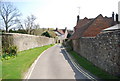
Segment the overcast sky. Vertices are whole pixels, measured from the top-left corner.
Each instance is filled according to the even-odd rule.
[[[12,1],[15,5],[20,11],[22,13],[22,17],[23,19],[28,16],[32,14],[36,16],[37,18],[37,23],[39,23],[42,29],[42,27],[50,28],[54,28],[58,27],[59,28],[63,28],[67,27],[69,29],[73,29],[73,28],[76,24],[76,17],[79,13],[78,14],[79,10],[78,6],[79,8],[80,6],[80,18],[83,19],[84,17],[93,18],[94,18],[100,14],[103,14],[101,15],[111,17],[113,10],[116,13],[118,13],[118,1],[120,1],[120,0],[5,0],[8,1]]]

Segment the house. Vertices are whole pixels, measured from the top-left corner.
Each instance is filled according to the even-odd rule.
[[[68,32],[67,39],[68,39],[72,36],[73,32],[73,30],[68,30]]]
[[[60,29],[56,28],[56,30],[54,30],[55,33],[57,37],[56,41],[57,43],[61,43],[67,38],[68,32],[67,27],[64,28],[66,29]]]
[[[74,32],[72,36],[69,38],[71,39],[75,40],[73,39],[79,39],[81,37],[96,37],[102,30],[110,27],[118,23],[118,14],[116,14],[116,21],[114,20],[115,18],[114,17],[115,15],[113,11],[112,16],[113,17],[106,17],[108,16],[103,17],[102,14],[100,14],[95,18],[88,19],[86,16],[84,19],[79,19],[79,17],[77,17],[77,23],[75,27],[74,28]]]
[[[119,78],[120,74],[120,69],[119,65],[120,65],[119,59],[120,55],[120,43],[119,39],[120,35],[120,21],[118,19],[120,16],[120,11],[118,16],[118,14],[115,15],[113,11],[112,16],[113,17],[106,17],[108,16],[103,17],[102,14],[99,14],[96,18],[92,18],[90,19],[86,17],[83,19],[78,19],[81,17],[77,16],[77,23],[75,27],[74,28],[74,32],[72,36],[70,38],[69,47],[70,45],[72,49],[71,50],[75,51],[79,55],[85,58],[89,61],[94,65],[100,68],[104,71],[111,74],[111,75],[118,76]]]
[[[100,32],[102,33],[111,32],[120,30],[120,24],[117,24],[113,26],[105,29]]]

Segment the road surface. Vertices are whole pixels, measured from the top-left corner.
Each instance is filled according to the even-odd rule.
[[[26,79],[88,79],[88,78],[78,71],[73,65],[67,55],[65,51],[63,50],[61,45],[56,45],[50,48],[41,55],[40,58],[39,58],[34,66],[30,71],[32,71],[28,74],[28,78]]]

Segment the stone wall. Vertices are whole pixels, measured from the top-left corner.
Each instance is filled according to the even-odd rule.
[[[55,43],[53,38],[50,38],[41,36],[37,36],[25,34],[11,33],[6,33],[8,34],[3,34],[2,37],[2,41],[3,39],[2,43],[3,47],[7,47],[10,43],[10,45],[14,45],[18,47],[18,51],[21,51],[36,47],[40,47],[45,45],[54,44]]]
[[[0,31],[0,55],[2,55],[2,35]]]
[[[75,40],[73,40],[73,47],[74,51],[78,52],[80,55],[86,58],[90,61],[95,65],[99,67],[105,71],[117,76],[120,76],[120,60],[119,62],[120,56],[120,31],[117,30],[117,31],[108,32],[99,34],[99,35],[95,37],[91,37],[87,38],[88,37],[83,38],[83,37],[79,39]]]

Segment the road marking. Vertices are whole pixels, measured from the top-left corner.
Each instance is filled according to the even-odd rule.
[[[34,69],[36,64],[39,59],[43,54],[44,53],[51,48],[51,47],[47,49],[41,53],[31,66],[26,75],[24,80],[22,81],[28,81]],[[55,43],[54,47],[56,45]],[[52,47],[53,47],[53,46],[52,45]]]
[[[87,73],[83,70],[73,61],[68,52],[64,49],[67,55],[74,66],[75,68],[76,66],[76,69],[89,79],[93,81],[98,81],[96,79]],[[63,46],[63,48],[64,48],[64,47]]]

